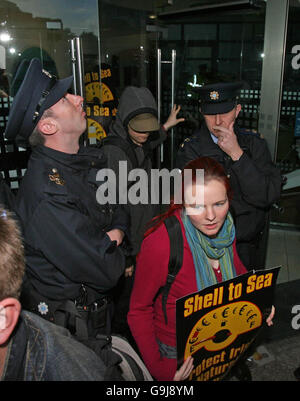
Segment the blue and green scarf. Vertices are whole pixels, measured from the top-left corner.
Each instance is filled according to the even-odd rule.
[[[198,291],[209,286],[216,284],[217,280],[213,268],[209,262],[208,258],[219,260],[220,269],[222,274],[223,282],[236,276],[233,260],[233,249],[232,245],[235,237],[235,229],[232,217],[229,212],[221,229],[215,238],[210,238],[197,229],[191,222],[189,217],[183,210],[182,219],[185,229],[187,240],[192,253],[195,267],[197,284]]]

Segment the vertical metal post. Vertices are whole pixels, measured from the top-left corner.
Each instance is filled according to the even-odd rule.
[[[157,49],[157,95],[158,115],[158,119],[160,123],[161,115],[161,66],[164,62],[164,64],[172,64],[171,81],[171,108],[173,108],[175,100],[175,74],[176,54],[176,50],[172,49],[172,57],[171,61],[161,61],[161,49]],[[174,138],[173,127],[170,134],[171,140],[171,168],[173,168],[174,144]],[[158,151],[158,167],[159,169],[162,161],[163,163],[163,144],[161,144]]]
[[[158,120],[160,124],[161,114],[161,49],[157,49],[157,98],[158,116]],[[163,159],[163,144],[162,144],[158,147],[157,154],[157,167],[160,168],[161,166],[161,162]]]
[[[80,96],[84,98],[85,97],[84,88],[84,77],[83,56],[82,45],[80,37],[76,37],[71,39],[70,43],[71,53],[72,71],[73,75],[73,84],[74,94]],[[86,132],[81,138],[80,142],[85,145],[87,144],[88,140],[88,136]]]
[[[161,105],[161,49],[157,49],[157,96],[158,114],[158,119],[160,123]]]
[[[176,50],[172,49],[172,74],[171,81],[172,79],[171,98],[171,108],[173,108],[175,101],[175,80],[176,54]],[[170,136],[171,134],[171,169],[173,169],[174,151],[174,131],[172,127],[171,131]]]
[[[84,95],[84,87],[83,78],[84,74],[83,61],[83,57],[81,39],[78,37],[74,37],[76,38],[71,39],[70,43],[71,47],[71,53],[72,69],[74,81],[74,94],[79,95],[83,97]]]
[[[264,50],[261,91],[261,96],[259,114],[259,123],[258,125],[259,131],[267,141],[273,160],[276,161],[281,104],[283,77],[284,70],[285,52],[288,18],[289,4],[289,0],[273,0],[267,2],[266,9],[265,29]]]
[[[74,39],[71,39],[70,43],[71,55],[72,70],[73,80],[73,84],[74,94],[77,94],[77,90],[76,67],[76,59],[75,48],[75,44]]]
[[[80,37],[76,37],[75,40],[76,48],[77,60],[78,78],[79,88],[79,92],[78,94],[83,97],[84,97],[84,76],[83,57],[82,46]]]

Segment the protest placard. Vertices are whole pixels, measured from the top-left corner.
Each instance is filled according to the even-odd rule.
[[[271,311],[276,283],[280,267],[265,270],[253,271],[206,288],[196,293],[190,294],[176,301],[176,327],[178,368],[191,354],[194,359],[194,368],[188,380],[206,381],[221,380],[225,376],[258,335]]]

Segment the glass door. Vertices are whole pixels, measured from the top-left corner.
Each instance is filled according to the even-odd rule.
[[[265,7],[241,9],[212,8],[212,4],[205,10],[198,6],[185,13],[187,6],[194,6],[187,1],[176,4],[176,14],[168,13],[173,8],[172,1],[158,0],[137,1],[130,0],[54,0],[50,2],[46,0],[2,0],[0,4],[0,39],[1,79],[1,132],[4,131],[10,103],[24,75],[26,67],[32,57],[39,57],[46,69],[61,78],[73,73],[74,65],[70,51],[70,41],[77,36],[81,47],[77,53],[82,59],[83,90],[85,97],[88,122],[87,136],[89,144],[95,143],[107,135],[109,125],[116,114],[119,96],[127,85],[146,86],[160,102],[160,119],[162,124],[168,116],[173,102],[181,105],[187,122],[177,127],[164,145],[163,152],[160,156],[164,167],[171,167],[177,150],[184,138],[191,135],[200,123],[197,98],[193,90],[195,86],[213,79],[238,79],[247,81],[247,88],[242,95],[243,111],[240,115],[242,125],[247,128],[257,128],[257,108],[259,103],[264,30]],[[1,158],[5,177],[12,185],[17,187],[27,160],[27,151],[16,149],[14,144],[5,143],[2,137],[1,152],[6,156]],[[161,49],[161,61],[169,61],[161,64],[161,87],[158,94],[157,49]],[[175,51],[176,57],[175,79],[170,62]],[[16,78],[16,72],[21,65],[21,71]],[[9,159],[10,167],[6,167]]]
[[[300,81],[299,77],[300,61],[300,33],[298,28],[300,17],[300,6],[299,2],[291,1],[289,7],[286,46],[281,102],[280,115],[276,160],[277,164],[286,180],[282,193],[278,211],[274,210],[272,218],[274,226],[299,231],[300,227],[300,127]]]
[[[117,109],[119,97],[126,86],[148,87],[155,97],[156,91],[155,52],[157,40],[157,33],[154,31],[148,31],[148,26],[153,14],[154,0],[141,1],[129,0],[99,0],[99,7],[100,62],[101,66],[100,86],[102,95],[99,98],[101,105],[94,105],[94,108],[88,109],[88,114],[93,121],[97,119],[99,131],[93,135],[91,128],[89,132],[90,141],[99,140],[106,136],[111,122],[115,116]],[[90,94],[89,88],[95,88],[93,77],[87,74],[85,77],[86,81],[87,97],[87,101]]]
[[[40,59],[44,68],[59,78],[63,78],[73,74],[72,62],[70,54],[70,40],[75,37],[79,37],[82,44],[83,68],[88,72],[94,72],[95,66],[99,66],[99,33],[98,0],[54,0],[50,2],[46,0],[1,0],[0,5],[0,70],[1,76],[0,87],[1,101],[0,105],[1,153],[1,169],[11,187],[16,189],[25,170],[29,154],[29,150],[18,148],[14,144],[4,140],[3,135],[9,111],[9,107],[21,83],[31,59],[35,57]],[[88,100],[94,99],[90,86],[88,92]]]
[[[258,125],[258,110],[260,99],[264,38],[265,14],[265,6],[262,1],[259,6],[255,6],[250,2],[244,2],[243,7],[237,2],[226,2],[217,2],[192,2],[187,9],[187,2],[177,3],[172,7],[165,6],[157,9],[157,23],[164,33],[160,38],[158,46],[162,49],[162,57],[171,57],[172,50],[176,50],[175,89],[175,103],[181,105],[186,121],[175,129],[173,149],[169,141],[165,146],[165,159],[169,164],[174,158],[183,139],[193,134],[201,123],[197,93],[194,89],[203,84],[221,81],[244,81],[244,88],[241,92],[242,111],[239,116],[239,123],[241,127],[257,131]],[[162,118],[166,118],[170,108],[171,98],[171,74],[167,64],[163,73],[162,96],[163,100],[162,109]]]

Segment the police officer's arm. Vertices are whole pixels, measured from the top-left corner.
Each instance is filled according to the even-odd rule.
[[[129,236],[129,216],[124,205],[115,205],[113,206],[112,207],[114,212],[113,213],[111,226],[109,231],[113,230],[117,230],[121,231],[122,238],[125,235]]]
[[[233,163],[232,170],[238,179],[243,199],[248,203],[256,207],[266,208],[270,206],[280,198],[281,186],[281,178],[280,171],[276,168],[272,162],[270,153],[268,149],[267,144],[264,139],[253,137],[251,153],[251,158],[245,151],[238,160]]]
[[[125,258],[121,249],[116,244],[116,242],[112,242],[106,232],[106,228],[99,227],[99,222],[89,216],[87,212],[82,211],[74,204],[66,202],[64,197],[57,196],[42,201],[35,210],[30,222],[28,222],[25,228],[25,238],[31,238],[33,243],[29,244],[43,253],[44,257],[67,277],[73,282],[84,283],[100,291],[106,291],[115,286],[119,278],[123,274],[125,267]]]
[[[125,235],[123,231],[119,229],[112,229],[106,232],[106,233],[109,237],[111,241],[116,241],[118,247],[122,242]]]
[[[6,208],[11,211],[14,211],[15,209],[16,204],[15,203],[15,196],[4,180],[1,174],[0,175],[0,204],[4,206]]]

